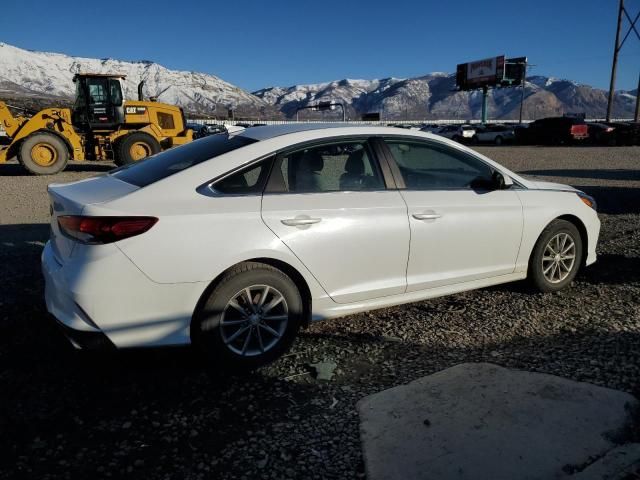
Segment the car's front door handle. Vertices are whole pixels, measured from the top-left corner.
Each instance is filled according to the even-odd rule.
[[[281,223],[288,226],[303,226],[315,224],[320,222],[322,218],[314,218],[303,216],[305,217],[298,217],[289,219],[285,219],[281,220]]]
[[[421,220],[435,220],[441,218],[442,216],[441,214],[433,213],[417,213],[412,215],[414,219]]]

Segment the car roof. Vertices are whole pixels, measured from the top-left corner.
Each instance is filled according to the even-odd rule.
[[[251,127],[237,134],[238,135],[256,140],[264,140],[285,135],[301,132],[317,130],[322,130],[334,128],[348,128],[356,130],[361,129],[363,130],[372,128],[372,125],[356,125],[345,123],[291,123],[293,124],[271,125]],[[388,128],[389,132],[394,132],[398,129],[391,127],[376,127],[377,128]]]

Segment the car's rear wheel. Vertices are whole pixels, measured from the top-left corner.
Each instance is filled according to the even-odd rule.
[[[529,265],[529,279],[535,288],[543,292],[555,292],[566,288],[574,279],[579,269],[582,256],[582,241],[578,229],[570,222],[563,220],[554,220],[545,229],[540,236],[534,248]]]
[[[501,136],[497,136],[494,140],[495,145],[497,145],[499,146],[503,144],[503,137]]]
[[[303,299],[294,282],[283,272],[269,265],[255,262],[246,262],[235,267],[225,274],[211,292],[204,306],[195,319],[191,331],[193,341],[203,354],[222,370],[234,372],[251,370],[267,364],[282,356],[292,345],[302,322],[304,311]]]

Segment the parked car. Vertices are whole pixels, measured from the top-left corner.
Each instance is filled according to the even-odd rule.
[[[208,132],[211,136],[211,134],[225,133],[228,131],[224,125],[212,124],[206,124],[208,131]]]
[[[471,140],[475,134],[475,128],[470,125],[446,125],[437,130],[433,133],[440,136],[451,139],[459,143]]]
[[[492,143],[496,145],[501,145],[504,143],[508,143],[513,142],[515,136],[513,127],[511,127],[504,125],[488,125],[482,126],[475,127],[475,134],[472,138],[472,143]]]
[[[615,146],[617,143],[617,128],[610,124],[594,122],[587,122],[590,143],[600,145]]]
[[[610,122],[604,124],[614,128],[612,145],[636,145],[640,144],[640,123],[632,122]]]
[[[47,187],[51,203],[51,236],[42,253],[46,304],[76,347],[136,347],[194,343],[218,370],[253,369],[280,357],[291,345],[300,329],[312,322],[527,278],[543,293],[568,288],[580,267],[594,263],[600,224],[592,198],[569,186],[529,180],[460,144],[427,133],[381,127],[298,124],[250,128],[231,135],[213,135],[90,179]]]
[[[209,135],[209,130],[206,124],[191,123],[191,122],[186,124],[186,127],[192,130],[193,132],[193,138],[195,139],[202,138],[208,135]]]
[[[443,126],[439,124],[425,124],[421,126],[420,130],[424,132],[433,133],[435,132]]]
[[[516,127],[515,132],[516,141],[521,144],[542,144],[553,145],[570,144],[587,140],[589,137],[588,127],[584,120],[578,117],[564,116],[566,117],[551,117],[537,120],[529,124],[528,128]]]

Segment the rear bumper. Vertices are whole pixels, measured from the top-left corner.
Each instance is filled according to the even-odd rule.
[[[55,256],[49,241],[42,252],[42,269],[45,281],[45,298],[47,309],[56,319],[71,342],[78,348],[98,348],[113,346],[119,348],[185,344],[190,343],[189,329],[194,309],[207,284],[202,282],[169,284],[161,284],[150,281],[115,245],[107,245],[89,253],[75,249],[73,256],[62,266]]]
[[[70,332],[77,332],[78,336],[84,336],[94,334],[103,334],[100,330],[77,303],[64,277],[62,266],[55,257],[50,242],[48,242],[45,247],[42,254],[42,270],[45,282],[45,302],[48,310],[55,318],[60,326],[66,334]],[[79,344],[76,345],[73,341],[74,345],[80,348]]]
[[[47,309],[54,318],[61,331],[74,347],[78,349],[111,349],[116,347],[101,330],[92,322],[70,294],[62,273],[62,267],[55,258],[50,243],[47,243],[42,255],[42,269],[45,281],[45,300]]]

